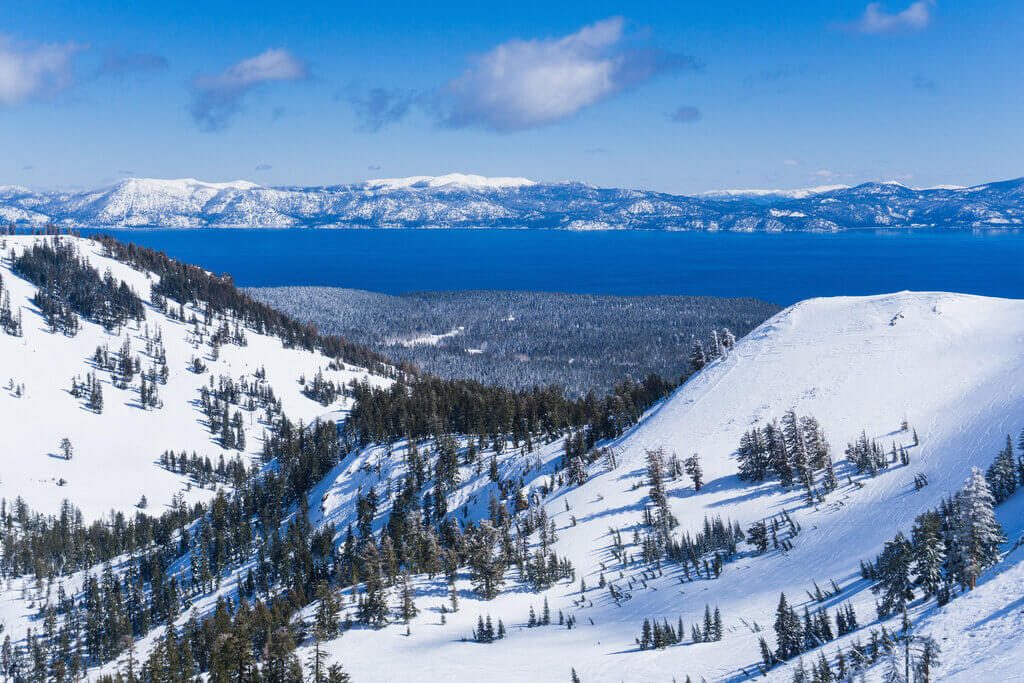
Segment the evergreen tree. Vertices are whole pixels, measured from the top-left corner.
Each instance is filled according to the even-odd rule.
[[[937,595],[944,581],[943,568],[946,561],[946,549],[941,531],[941,519],[937,513],[927,512],[918,517],[912,532],[912,568],[914,576],[914,584],[921,587],[926,597]]]
[[[777,642],[775,657],[779,660],[785,661],[802,653],[803,631],[800,619],[796,613],[789,605],[783,592],[776,611],[774,627]]]
[[[467,534],[468,538],[467,544],[468,555],[467,559],[471,572],[470,578],[476,591],[486,600],[495,598],[504,582],[505,563],[501,555],[495,551],[495,547],[500,537],[500,533],[489,520],[482,520],[472,533]]]
[[[985,477],[991,491],[995,504],[999,504],[1007,499],[1016,491],[1018,484],[1017,464],[1015,459],[1011,437],[1007,435],[1005,448],[998,454],[995,460],[986,472]]]
[[[879,616],[883,618],[905,608],[907,602],[914,597],[910,575],[913,550],[910,542],[899,532],[894,539],[886,543],[878,562],[878,583],[871,589],[876,593],[881,593],[882,597],[878,607]]]
[[[699,491],[703,484],[703,473],[701,468],[699,455],[696,453],[686,459],[684,467],[687,474],[691,479],[693,483],[695,491]]]
[[[999,547],[1005,540],[1005,535],[994,514],[994,498],[984,477],[977,468],[972,468],[972,472],[957,497],[957,516],[955,521],[956,559],[955,565],[962,585],[969,589],[973,589],[982,571],[999,560]]]

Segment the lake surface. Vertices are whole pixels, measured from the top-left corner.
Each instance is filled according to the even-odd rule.
[[[173,257],[202,266],[217,273],[231,273],[239,286],[325,285],[392,293],[433,290],[504,289],[628,295],[677,294],[756,297],[783,305],[814,296],[875,294],[903,290],[945,290],[1024,299],[1024,233],[1017,231],[957,231],[863,230],[832,234],[755,234],[639,231],[575,232],[536,230],[435,230],[223,229],[177,230],[102,230],[118,238],[165,251]]]

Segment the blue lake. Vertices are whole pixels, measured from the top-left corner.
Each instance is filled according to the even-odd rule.
[[[118,238],[162,250],[172,256],[219,273],[230,273],[239,286],[326,285],[393,293],[433,290],[504,289],[628,295],[677,294],[755,297],[785,305],[813,296],[874,294],[902,290],[940,290],[1024,298],[1024,233],[1013,231],[955,231],[863,230],[832,234],[753,234],[643,231],[575,232],[536,230],[428,230],[226,229],[180,230],[102,230]]]

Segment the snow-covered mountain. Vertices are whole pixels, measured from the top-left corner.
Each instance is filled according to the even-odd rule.
[[[949,228],[1024,226],[1024,178],[966,188],[944,187],[913,189],[897,183],[868,183],[853,187],[827,186],[797,190],[726,190],[693,197],[638,190],[601,188],[579,183],[538,183],[522,178],[489,178],[471,175],[452,174],[438,177],[420,176],[323,187],[267,187],[248,182],[210,183],[193,180],[126,179],[106,188],[81,192],[35,192],[15,187],[0,187],[0,221],[22,225],[54,224],[81,227],[389,227],[422,228],[482,227],[587,230],[635,229],[674,230],[782,231],[797,230],[832,231],[863,227],[938,227]]]
[[[0,622],[11,643],[0,665],[24,673],[53,657],[79,652],[91,676],[168,659],[168,622],[188,641],[198,668],[338,662],[358,681],[451,680],[571,680],[572,670],[583,682],[759,679],[762,637],[774,649],[776,609],[783,591],[799,616],[851,606],[859,622],[853,632],[802,645],[808,664],[847,653],[885,628],[899,631],[899,615],[881,618],[860,561],[871,562],[888,541],[957,491],[975,466],[984,469],[1023,426],[1024,302],[935,292],[808,300],[777,314],[711,362],[592,458],[567,455],[566,436],[544,431],[542,414],[525,442],[505,436],[445,434],[409,441],[357,443],[325,453],[302,427],[318,417],[377,425],[385,435],[416,419],[416,403],[390,423],[385,395],[400,394],[387,367],[370,372],[302,344],[313,335],[235,297],[230,288],[145,252],[111,252],[96,242],[63,237],[95,271],[112,306],[142,300],[122,325],[69,316],[30,281],[52,255],[15,266],[16,257],[53,238],[0,236],[0,272],[11,315],[0,320],[0,488],[6,540],[36,538],[32,556],[1,547]],[[1020,621],[1024,493],[1019,491],[995,510],[1009,537],[1004,560],[982,573],[977,587],[940,608],[916,589],[908,611],[918,633],[933,635],[946,651],[933,680],[1010,680],[1024,651],[1024,625]],[[789,452],[829,444],[836,482],[827,486],[828,469],[814,470],[807,485],[739,479],[737,449],[745,434],[782,418],[788,410],[817,422]],[[83,558],[65,534],[91,548],[126,517],[87,527],[109,509],[129,514],[143,494],[153,515],[181,509],[181,519],[103,560]],[[655,461],[677,556],[649,555],[659,507],[650,468]],[[343,635],[320,637],[324,593],[304,585],[329,580],[345,626]],[[861,437],[878,443],[885,458],[876,471],[860,472],[846,446]],[[678,644],[640,649],[644,619],[684,632]],[[168,449],[210,458],[215,470],[176,470],[162,454]],[[58,285],[81,309],[101,286],[97,277]],[[352,380],[391,390],[366,399],[322,390]],[[694,643],[692,627],[717,607],[722,637]],[[249,476],[220,474],[216,464],[221,454],[255,467]],[[474,631],[488,619],[504,638],[474,643]],[[766,671],[770,680],[790,681],[795,659]],[[758,552],[749,529],[761,521],[769,531],[765,549]],[[86,569],[43,571],[65,553]],[[502,579],[490,600],[482,597],[483,576]],[[695,485],[687,459],[698,453],[702,485]],[[463,392],[457,412],[473,414],[473,393]],[[399,560],[430,567],[403,577]],[[211,501],[211,507],[189,518],[186,505]],[[245,616],[240,645],[232,640],[233,622]],[[60,508],[64,497],[82,509],[82,519]],[[147,376],[160,398],[145,406]],[[384,610],[380,623],[362,624],[371,609]],[[89,392],[99,383],[103,408],[96,410]],[[440,432],[441,413],[432,414],[428,431]]]

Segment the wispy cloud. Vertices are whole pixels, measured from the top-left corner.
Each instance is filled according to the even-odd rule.
[[[86,48],[76,43],[29,43],[17,41],[7,36],[0,35],[0,106],[12,106],[31,100],[52,98],[72,84],[74,73],[73,64],[75,56]]]
[[[377,132],[387,125],[397,122],[404,118],[419,99],[417,92],[377,87],[365,89],[353,84],[338,93],[337,97],[348,101],[354,111],[359,122],[359,129],[369,132]]]
[[[670,120],[677,123],[693,123],[702,120],[702,114],[699,108],[695,106],[681,106],[667,115]]]
[[[477,126],[496,131],[514,131],[546,125],[571,117],[586,108],[608,99],[666,72],[700,68],[700,63],[692,57],[670,53],[652,47],[634,47],[626,37],[624,19],[615,17],[586,26],[571,34],[559,38],[509,41],[476,58],[468,70],[445,86],[438,94],[438,105],[442,122],[453,127]]]
[[[255,166],[255,171],[262,172],[272,170],[272,165],[263,163],[262,163]]]
[[[168,60],[160,55],[148,53],[133,53],[127,54],[108,52],[97,69],[98,75],[111,76],[122,76],[134,73],[156,72],[165,69],[168,65]]]
[[[866,34],[881,34],[923,30],[930,23],[932,10],[935,4],[934,0],[916,0],[904,9],[894,13],[887,12],[885,6],[879,2],[873,2],[868,4],[862,16],[854,22],[845,24],[846,28]]]
[[[207,131],[217,131],[225,128],[232,117],[241,110],[246,95],[253,90],[271,83],[301,81],[309,78],[308,66],[286,49],[270,49],[260,54],[241,61],[216,74],[205,74],[196,77],[192,83],[193,101],[190,111],[200,128]]]
[[[938,84],[930,78],[922,74],[915,74],[912,78],[912,84],[915,89],[931,92],[938,90]]]

